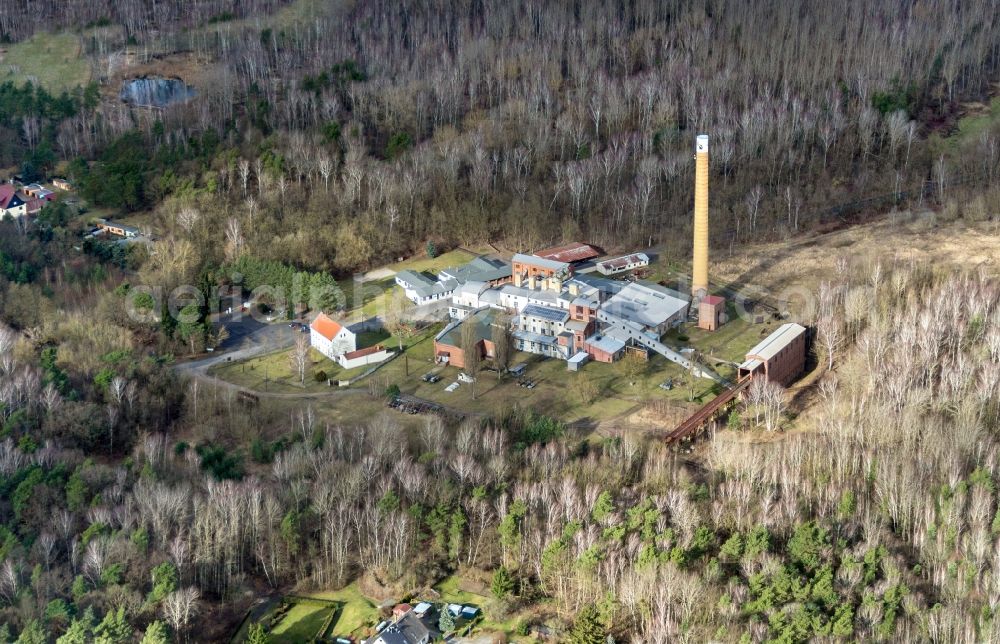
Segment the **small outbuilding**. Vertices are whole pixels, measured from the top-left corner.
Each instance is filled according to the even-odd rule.
[[[567,369],[570,371],[579,371],[581,367],[587,363],[590,358],[589,354],[584,351],[579,351],[567,361]]]
[[[705,330],[713,331],[717,329],[726,322],[725,305],[726,301],[723,297],[715,295],[709,295],[702,298],[699,303],[698,312],[698,327]]]

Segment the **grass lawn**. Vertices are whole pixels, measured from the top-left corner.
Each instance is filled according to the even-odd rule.
[[[564,361],[523,353],[515,354],[511,364],[523,363],[527,365],[525,376],[537,384],[533,389],[521,388],[513,378],[506,377],[499,383],[494,372],[481,372],[477,384],[477,396],[473,401],[471,385],[463,383],[450,394],[444,388],[457,380],[460,369],[434,365],[431,342],[424,346],[416,346],[410,352],[410,373],[407,377],[399,360],[379,372],[389,383],[398,385],[402,392],[470,412],[489,414],[514,403],[534,409],[569,423],[596,424],[625,416],[642,405],[657,401],[687,406],[692,404],[689,398],[694,395],[695,403],[707,401],[718,392],[718,386],[710,380],[692,377],[682,367],[654,353],[634,376],[628,377],[622,364],[588,363],[578,372],[568,372]],[[733,362],[741,362],[746,351],[760,340],[762,329],[771,330],[772,326],[754,325],[737,318],[713,333],[688,326],[682,331],[689,339],[681,342],[674,331],[665,340],[675,346],[695,346],[705,354]],[[432,370],[442,376],[441,382],[431,384],[421,381],[420,376]],[[735,367],[717,364],[716,371],[732,379],[735,375]],[[666,379],[672,379],[675,386],[669,392],[658,388]],[[580,389],[593,390],[589,403]]]
[[[68,33],[51,34],[40,31],[27,40],[8,46],[0,61],[0,81],[14,81],[17,85],[33,79],[51,92],[58,92],[87,84],[90,79],[90,68],[88,62],[81,54],[80,42],[76,35]]]
[[[315,350],[310,348],[310,364],[307,368],[305,382],[301,384],[297,373],[293,373],[290,357],[293,349],[286,349],[237,362],[226,362],[212,366],[209,370],[209,374],[247,389],[280,393],[318,393],[329,391],[330,387],[324,382],[317,382],[312,375],[321,370],[336,382],[344,372],[338,365]]]
[[[476,627],[473,635],[485,632],[503,632],[509,637],[513,635],[518,624],[521,620],[521,616],[516,613],[506,616],[502,619],[498,619],[491,611],[492,598],[465,590],[460,588],[461,578],[458,574],[448,577],[433,587],[440,593],[443,602],[477,606],[481,611],[483,619]]]
[[[394,272],[398,272],[403,270],[424,271],[435,273],[445,268],[464,264],[473,259],[476,255],[463,249],[456,249],[444,253],[432,258],[425,256],[418,256],[393,264],[387,265],[385,268]]]
[[[371,365],[362,366],[346,370],[314,349],[310,349],[310,364],[307,368],[305,382],[300,382],[297,373],[293,373],[290,357],[294,349],[285,349],[236,362],[225,362],[212,366],[209,370],[210,375],[250,390],[284,393],[323,393],[332,390],[325,381],[317,382],[313,376],[321,370],[335,383],[339,380],[348,380],[364,373]],[[440,326],[433,326],[412,337],[404,339],[403,345],[406,349],[411,366],[417,361],[421,362],[431,356],[433,344],[432,338],[440,330]],[[358,346],[362,348],[379,344],[398,351],[398,341],[385,331],[361,332],[358,336]],[[383,366],[377,374],[390,374],[390,383],[401,377],[404,371],[404,357],[400,356]],[[355,387],[367,387],[366,381],[359,381]]]
[[[366,319],[383,313],[388,305],[387,295],[391,294],[396,286],[393,275],[357,283],[353,278],[340,279],[337,283],[347,300],[348,319],[352,322],[360,321],[362,317]],[[404,270],[425,271],[434,275],[441,270],[448,267],[462,265],[473,259],[477,255],[461,249],[455,249],[432,259],[423,255],[385,266],[382,270],[390,271],[394,274]]]
[[[341,610],[328,631],[328,636],[342,636],[354,634],[355,632],[378,623],[378,605],[360,592],[355,582],[341,589],[336,591],[325,591],[307,594],[307,596],[327,600],[342,602]]]
[[[957,125],[957,131],[951,136],[946,139],[954,149],[960,144],[977,139],[982,133],[992,127],[1000,118],[1000,97],[996,97],[989,102],[987,109],[980,113],[971,114],[960,119]]]
[[[321,602],[312,603],[307,601],[294,600],[294,604],[282,620],[274,627],[270,633],[268,641],[277,644],[290,644],[309,641],[315,636],[319,634],[319,630],[332,610],[336,610],[336,606]]]

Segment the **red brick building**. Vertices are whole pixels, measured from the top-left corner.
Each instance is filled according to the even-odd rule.
[[[495,354],[495,346],[492,340],[492,330],[494,319],[498,311],[494,309],[487,308],[472,313],[462,320],[448,325],[434,340],[434,350],[435,362],[447,364],[459,368],[466,368],[465,352],[462,346],[462,329],[465,324],[473,324],[477,338],[476,348],[481,359],[491,359]]]
[[[515,284],[520,284],[520,279],[533,278],[546,278],[561,275],[568,276],[572,274],[572,266],[568,263],[519,253],[514,255],[512,259],[512,273]]]
[[[713,331],[720,327],[725,321],[725,299],[716,295],[708,295],[700,300],[698,312],[698,327],[706,330]]]
[[[780,327],[748,352],[744,363],[739,366],[739,380],[762,376],[773,382],[786,386],[795,380],[804,371],[806,356],[806,329],[797,323],[786,323]]]

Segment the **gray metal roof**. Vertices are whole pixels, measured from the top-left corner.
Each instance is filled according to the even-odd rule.
[[[456,295],[479,295],[488,288],[487,283],[480,281],[467,281],[456,289]]]
[[[557,336],[551,336],[539,334],[527,331],[516,331],[512,333],[514,337],[523,341],[534,342],[539,344],[552,345],[557,345],[558,341]]]
[[[688,300],[677,297],[666,288],[646,283],[635,282],[627,285],[609,299],[600,309],[607,315],[614,316],[647,327],[657,327],[683,311],[689,304]]]
[[[801,334],[805,333],[805,327],[796,323],[785,323],[746,353],[748,360],[752,357],[768,360],[774,357],[779,352],[797,338]]]
[[[416,644],[434,639],[440,635],[437,630],[433,628],[426,622],[418,617],[412,609],[397,621],[386,626],[372,641],[387,644]]]
[[[460,282],[473,281],[488,282],[506,278],[511,276],[511,265],[501,260],[482,257],[476,257],[463,266],[443,268],[439,275],[454,279]]]
[[[582,285],[595,288],[604,293],[617,293],[624,287],[625,283],[620,281],[589,274],[575,274],[569,282],[576,281]]]
[[[513,256],[512,262],[516,262],[528,264],[534,266],[558,271],[568,269],[569,265],[568,263],[543,258],[532,255],[518,253]]]
[[[531,300],[549,302],[554,304],[559,300],[559,295],[553,291],[544,289],[540,290],[534,290],[524,287],[518,287],[512,284],[505,284],[500,289],[501,292],[513,296],[519,296]]]
[[[404,282],[415,292],[421,297],[427,297],[436,294],[442,294],[452,292],[458,284],[454,279],[445,279],[440,281],[436,281],[421,273],[409,270],[405,270],[396,273],[395,277]]]
[[[625,347],[625,342],[606,335],[603,336],[595,335],[587,339],[586,342],[593,347],[604,352],[612,354],[616,353]]]

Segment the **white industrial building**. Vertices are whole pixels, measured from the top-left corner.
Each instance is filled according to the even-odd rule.
[[[602,261],[597,263],[597,271],[605,275],[611,275],[630,271],[643,268],[649,265],[650,261],[649,257],[643,253],[636,253],[629,255]]]

